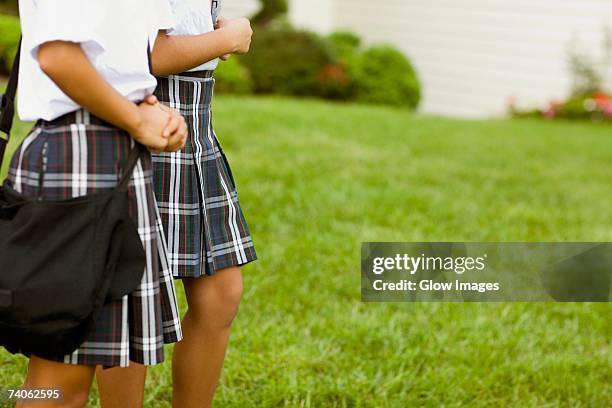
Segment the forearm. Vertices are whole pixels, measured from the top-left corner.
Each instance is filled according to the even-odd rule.
[[[152,54],[152,59],[153,71],[155,75],[171,75],[187,71],[221,56],[231,53],[235,51],[235,45],[223,29],[219,29],[208,33],[197,35],[188,35],[170,36],[163,32],[159,32]]]
[[[68,96],[78,104],[93,114],[132,134],[141,126],[142,120],[137,106],[114,89],[97,71],[85,54],[79,44],[61,41],[55,41],[40,45],[38,53],[38,60],[41,68],[50,79]]]

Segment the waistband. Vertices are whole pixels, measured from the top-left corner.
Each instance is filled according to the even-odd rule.
[[[67,126],[73,124],[95,125],[118,128],[114,125],[92,114],[88,111],[84,109],[81,109],[68,113],[50,121],[40,120],[37,123],[38,126]]]
[[[50,121],[40,120],[36,124],[40,126],[62,126],[74,124],[95,125],[110,127],[116,127],[116,126],[92,114],[88,111],[84,109],[79,109],[79,110],[65,114],[57,118]],[[176,75],[171,75],[167,77],[160,77],[160,79],[175,79],[182,80],[197,79],[206,80],[214,78],[214,70],[205,70],[203,71],[186,72]]]
[[[201,71],[185,72],[179,74],[167,76],[168,77],[161,77],[164,78],[176,78],[180,79],[182,78],[189,79],[193,78],[194,79],[210,79],[214,78],[214,70],[205,70]]]

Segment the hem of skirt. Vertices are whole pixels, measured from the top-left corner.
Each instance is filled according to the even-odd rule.
[[[102,359],[98,360],[93,359],[90,361],[84,361],[66,362],[65,358],[63,355],[61,358],[49,357],[38,357],[46,360],[56,362],[71,366],[75,365],[88,366],[100,366],[104,368],[124,367],[129,367],[129,363],[135,363],[146,366],[153,366],[165,363],[165,358],[162,358],[153,362],[147,362],[136,360],[130,359],[127,365],[120,362],[111,362]],[[29,357],[31,358],[31,354]]]
[[[219,270],[226,269],[232,267],[241,267],[251,263],[259,259],[254,251],[248,256],[247,255],[247,260],[243,262],[232,261],[226,262],[215,263],[215,268],[213,269],[203,271],[204,268],[199,267],[197,268],[189,268],[190,270],[185,272],[181,272],[173,274],[174,279],[178,280],[187,279],[195,279],[208,276],[214,276]]]
[[[164,355],[160,358],[152,362],[145,362],[144,360],[136,359],[129,359],[127,365],[120,362],[122,361],[109,361],[108,356],[105,358],[89,358],[88,361],[75,361],[66,362],[66,355],[62,356],[43,356],[45,357],[37,356],[38,357],[47,360],[69,365],[96,366],[100,366],[105,369],[117,367],[128,367],[130,363],[135,363],[147,366],[153,366],[165,363],[165,357]],[[182,339],[182,334],[172,333],[164,333],[164,345],[172,344],[180,342]],[[34,353],[23,354],[30,359],[32,355],[37,355]]]

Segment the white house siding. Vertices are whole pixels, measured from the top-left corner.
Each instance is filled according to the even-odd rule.
[[[333,25],[333,0],[288,0],[289,8],[289,17],[293,24],[300,27],[304,27],[322,33],[331,32]],[[252,16],[259,8],[260,4],[258,0],[223,0],[223,15],[230,17]]]
[[[564,98],[571,87],[571,76],[568,69],[567,59],[571,43],[578,41],[580,50],[590,54],[601,54],[604,26],[609,23],[612,29],[612,0],[327,0],[290,0],[292,10],[290,16],[294,23],[323,32],[339,29],[348,29],[361,35],[368,44],[385,42],[396,45],[411,58],[421,78],[423,85],[422,112],[465,117],[477,117],[503,115],[507,110],[508,99],[513,98],[522,106],[540,106],[550,100]],[[244,4],[244,0],[226,0],[227,8],[231,2]]]
[[[259,2],[256,0],[223,0],[222,13],[223,15],[231,18],[240,17],[248,17],[254,14],[259,8]]]

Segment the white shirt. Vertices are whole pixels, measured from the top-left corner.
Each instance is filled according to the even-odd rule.
[[[43,43],[56,40],[80,43],[86,55],[105,80],[119,92],[132,101],[138,101],[152,93],[156,85],[156,79],[149,73],[147,42],[153,47],[158,30],[172,28],[173,16],[168,0],[19,0],[19,6],[23,39],[20,64],[18,109],[20,118],[26,121],[41,119],[50,120],[81,108],[61,91],[42,71],[37,63],[38,47]]]
[[[214,23],[219,14],[221,7],[221,0],[169,0],[173,11],[175,24],[173,29],[168,31],[168,35],[196,35],[208,33],[214,30]],[[218,64],[218,59],[215,59],[190,70],[192,71],[215,70]]]

